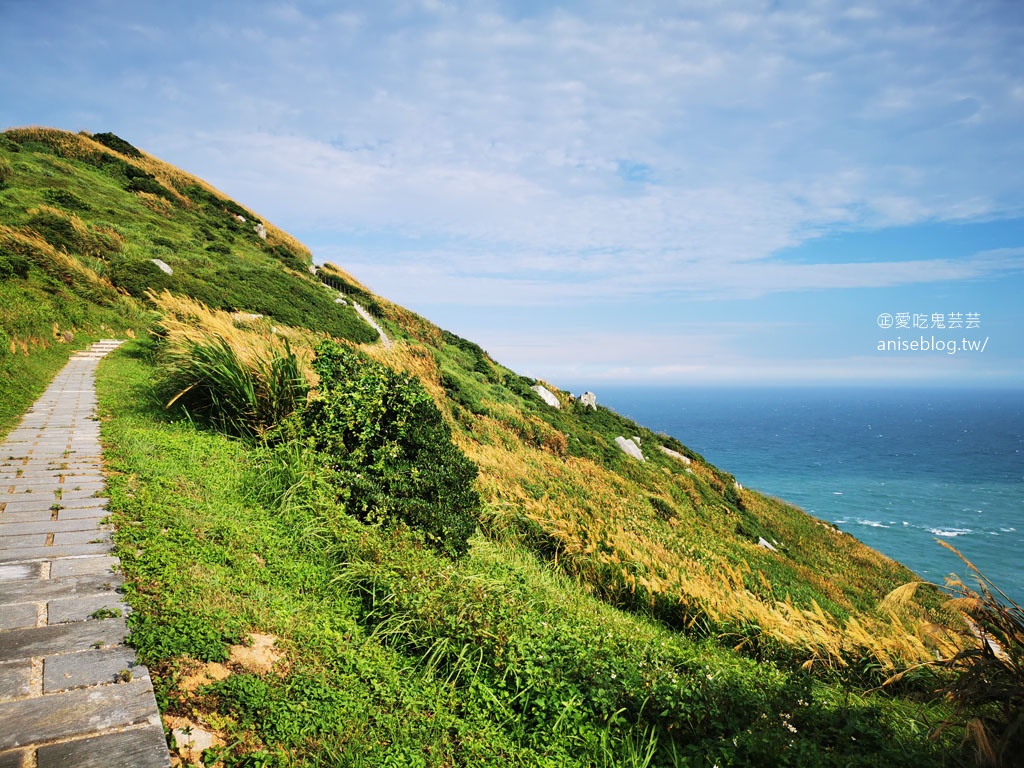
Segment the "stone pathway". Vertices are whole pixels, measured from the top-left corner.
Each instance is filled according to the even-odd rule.
[[[75,355],[0,448],[0,768],[101,768],[166,768],[170,761],[148,671],[137,663],[134,651],[125,645],[125,607],[117,589],[124,579],[117,573],[107,516],[94,382],[96,363],[122,342],[102,341]]]

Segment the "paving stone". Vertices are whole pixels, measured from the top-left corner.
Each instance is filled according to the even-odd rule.
[[[0,664],[0,700],[24,697],[30,694],[31,659],[22,659]]]
[[[44,602],[55,598],[92,595],[103,592],[115,591],[123,582],[123,577],[119,574],[105,573],[107,574],[80,576],[57,579],[20,580],[7,582],[0,581],[0,605],[11,604],[22,602]]]
[[[105,507],[99,506],[71,508],[58,510],[58,520],[91,520],[98,521],[110,518],[110,512]]]
[[[109,544],[111,540],[111,532],[109,527],[101,528],[94,526],[89,530],[65,531],[54,532],[53,546],[88,544],[106,542]]]
[[[24,602],[12,605],[4,605],[2,611],[0,611],[0,631],[7,630],[31,627],[36,627],[37,611],[37,606],[35,603]]]
[[[47,533],[37,533],[33,534],[13,535],[0,535],[0,551],[4,551],[5,559],[14,559],[5,557],[10,551],[20,549],[40,547],[46,546],[47,537]],[[7,526],[4,526],[0,531],[5,531]]]
[[[0,704],[0,750],[62,738],[93,734],[104,730],[148,722],[158,718],[152,686],[148,677],[125,683],[72,690],[47,696],[19,700]],[[111,765],[108,753],[106,765]]]
[[[109,591],[96,594],[53,599],[48,602],[48,614],[47,623],[53,625],[71,622],[79,622],[84,621],[97,611],[105,608],[118,611],[122,614],[126,613],[126,607],[121,601],[121,596],[118,592]]]
[[[15,479],[7,482],[7,495],[21,496],[31,494],[44,494],[52,492],[60,486],[56,479],[44,481],[38,480],[25,481],[20,479]]]
[[[34,749],[16,749],[0,752],[0,768],[27,768],[32,765],[31,759],[33,756]]]
[[[39,498],[27,500],[8,501],[5,508],[3,515],[0,515],[0,521],[3,521],[9,514],[21,512],[50,511],[51,506],[55,503],[55,499],[51,495],[46,498]],[[5,500],[0,496],[0,503]]]
[[[110,550],[110,542],[99,544],[61,545],[20,548],[16,550],[6,551],[0,550],[0,562],[13,562],[87,555],[100,555]]]
[[[119,682],[122,674],[127,672],[131,680],[148,676],[148,671],[145,666],[139,664],[134,649],[122,646],[109,649],[84,651],[79,653],[64,654],[46,658],[44,662],[43,689],[45,694],[78,687]]]
[[[96,621],[74,622],[33,628],[8,630],[0,633],[0,662],[21,659],[54,655],[60,653],[92,649],[97,644],[104,646],[121,644],[126,634],[126,625],[123,617]]]
[[[119,558],[108,554],[103,554],[86,557],[76,557],[62,558],[54,561],[51,566],[50,575],[51,580],[73,576],[114,574],[114,569],[120,565]]]
[[[117,765],[135,768],[165,768],[170,765],[170,758],[162,728],[156,724],[141,728],[40,747],[38,751],[38,768],[111,768],[111,756],[117,756]]]
[[[96,518],[84,517],[61,520],[58,516],[58,520],[45,520],[30,522],[5,522],[1,530],[5,535],[24,535],[40,533],[95,531],[99,530]],[[55,543],[72,543],[70,542],[63,542],[59,539],[55,539]]]
[[[9,582],[18,582],[26,580],[39,579],[41,578],[42,563],[24,563],[22,564],[0,564],[0,585]]]

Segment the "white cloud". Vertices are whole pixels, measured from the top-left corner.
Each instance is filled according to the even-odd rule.
[[[384,12],[315,20],[299,3],[270,9],[302,32],[299,42],[272,30],[260,64],[241,41],[242,60],[259,68],[256,92],[239,91],[236,72],[196,84],[216,94],[218,130],[158,139],[173,155],[292,229],[354,234],[382,231],[439,244],[392,260],[394,276],[421,258],[428,272],[439,251],[456,251],[450,271],[486,282],[494,269],[460,251],[499,255],[502,269],[539,272],[537,253],[570,266],[587,280],[605,257],[617,261],[609,280],[629,275],[632,290],[655,290],[668,284],[704,285],[730,264],[764,263],[732,282],[796,288],[829,286],[842,276],[859,285],[878,284],[884,266],[781,265],[772,254],[824,231],[1018,215],[1022,207],[1021,172],[1006,164],[1006,154],[1024,146],[1017,129],[1024,113],[1011,88],[1017,26],[970,20],[967,4],[930,12],[923,8],[822,3],[798,12],[771,12],[755,2],[723,13],[710,4],[685,14],[653,2],[643,9],[561,10],[514,17],[474,5],[428,3],[427,14],[410,4],[398,21]],[[602,285],[589,281],[565,288],[566,270],[552,269],[558,290],[590,295]],[[635,180],[621,174],[623,159],[646,172]],[[986,142],[971,134],[983,110]],[[961,160],[949,150],[966,142],[972,151]]]

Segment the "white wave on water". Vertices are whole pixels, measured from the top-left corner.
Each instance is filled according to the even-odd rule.
[[[932,533],[937,536],[950,538],[973,533],[972,529],[952,528],[929,528],[928,530]]]
[[[890,526],[877,521],[861,519],[857,519],[857,523],[868,527],[883,528],[889,528]]]

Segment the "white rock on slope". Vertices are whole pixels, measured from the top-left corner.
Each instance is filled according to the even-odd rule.
[[[554,408],[560,409],[560,403],[557,397],[552,392],[542,385],[537,384],[531,387],[544,401],[545,403]]]
[[[628,455],[641,461],[646,461],[640,448],[633,440],[620,436],[615,439],[616,443],[622,451]]]

